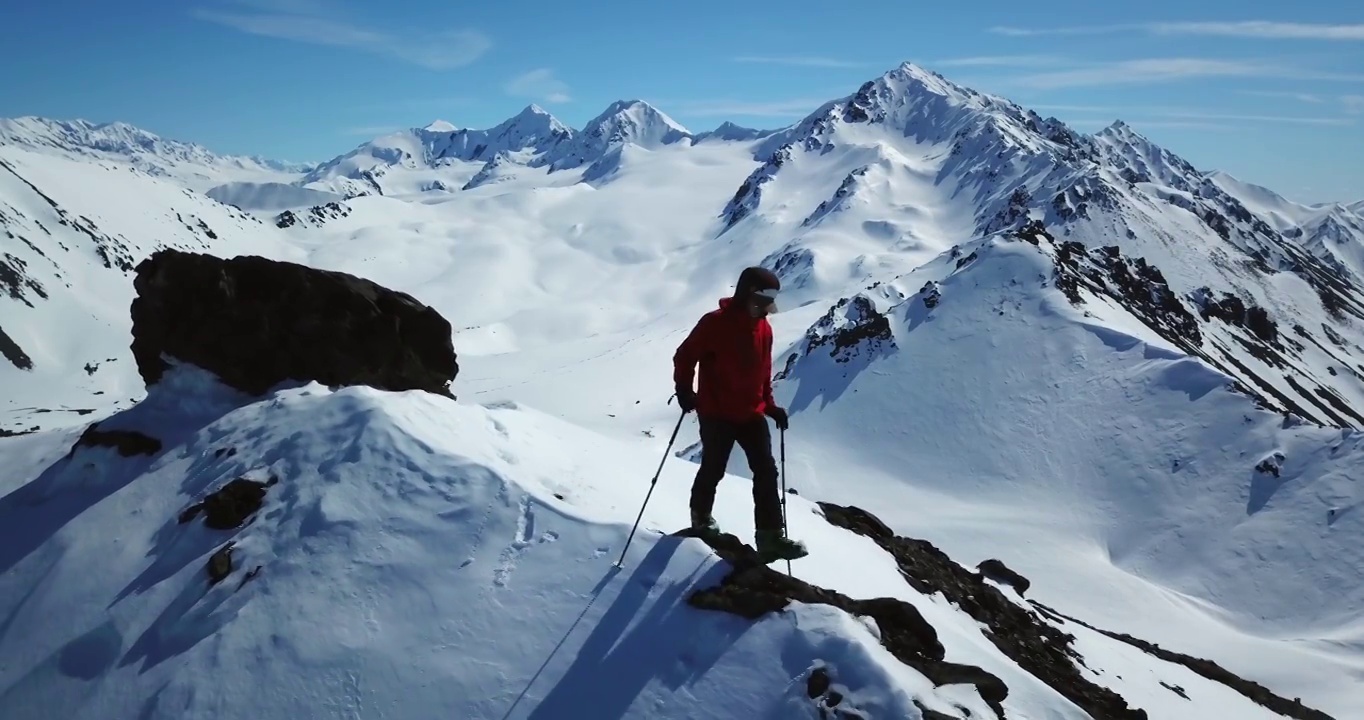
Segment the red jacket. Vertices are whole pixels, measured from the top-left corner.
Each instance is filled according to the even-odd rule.
[[[674,356],[674,380],[676,388],[692,388],[695,366],[700,365],[696,410],[699,415],[740,422],[762,416],[776,404],[772,395],[771,374],[772,329],[766,318],[754,318],[727,297],[719,300],[719,308],[703,315],[690,333],[677,349]]]

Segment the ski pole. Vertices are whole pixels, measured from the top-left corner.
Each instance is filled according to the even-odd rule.
[[[647,494],[638,516],[628,538],[619,560],[615,563],[615,567],[621,568],[627,551],[642,517],[644,511],[661,474],[664,465],[674,443],[683,420],[687,414],[684,410],[679,416],[678,420],[658,468],[652,480]]]
[[[785,428],[780,428],[781,491],[782,527],[784,539],[789,539],[787,528],[787,514],[786,509],[787,497],[785,467],[786,463],[785,454]],[[791,576],[791,567],[790,560],[787,559],[788,576]]]

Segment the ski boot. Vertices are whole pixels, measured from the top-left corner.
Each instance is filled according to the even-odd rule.
[[[714,518],[709,514],[703,515],[693,512],[691,516],[691,530],[699,537],[703,539],[713,539],[719,536],[721,532]]]
[[[760,530],[755,534],[756,549],[763,562],[767,564],[779,560],[793,560],[808,556],[808,551],[802,543],[783,536],[780,531],[766,531]]]

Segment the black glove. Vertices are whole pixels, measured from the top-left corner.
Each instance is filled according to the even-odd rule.
[[[776,406],[771,406],[766,409],[766,414],[773,419],[777,427],[781,430],[786,430],[789,426],[789,419],[787,411],[784,408]]]
[[[696,396],[694,391],[689,388],[679,388],[676,393],[678,404],[684,414],[693,411],[696,407]]]

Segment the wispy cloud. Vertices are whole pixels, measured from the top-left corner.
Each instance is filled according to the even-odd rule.
[[[942,67],[1023,67],[1055,65],[1063,63],[1064,59],[1056,56],[1046,55],[1004,55],[1000,56],[980,56],[942,59],[930,61],[924,65]]]
[[[1347,117],[1282,115],[1272,114],[1211,112],[1189,108],[1138,106],[1055,105],[1033,105],[1025,106],[1040,112],[1044,110],[1085,115],[1097,115],[1103,118],[1066,118],[1067,124],[1082,126],[1098,123],[1107,124],[1114,118],[1122,117],[1132,126],[1193,127],[1215,125],[1228,128],[1252,123],[1291,124],[1325,126],[1349,126],[1357,124],[1354,118]],[[1141,121],[1128,118],[1148,118]],[[1364,96],[1346,96],[1357,97],[1364,101]]]
[[[492,47],[492,41],[473,30],[454,30],[435,32],[410,30],[395,34],[339,19],[339,10],[321,0],[287,0],[277,3],[268,3],[261,0],[237,0],[229,9],[214,10],[201,8],[191,11],[198,18],[250,34],[303,43],[345,48],[393,58],[434,70],[447,70],[472,64]]]
[[[1290,39],[1344,41],[1364,41],[1364,24],[1321,24],[1263,21],[1233,21],[1229,22],[1166,22],[1042,28],[1025,28],[1009,26],[999,26],[988,28],[991,33],[1017,37],[1072,35],[1096,35],[1129,32],[1142,32],[1158,35],[1193,35],[1274,39]]]
[[[1160,114],[1164,117],[1189,119],[1198,120],[1215,120],[1242,123],[1272,123],[1328,126],[1347,126],[1356,124],[1352,118],[1330,117],[1314,117],[1250,114],[1232,114],[1197,112],[1169,112]]]
[[[1245,95],[1259,97],[1295,100],[1299,102],[1311,104],[1322,104],[1327,101],[1319,95],[1310,93],[1287,91],[1247,90],[1242,90],[1238,93]]]
[[[746,101],[722,99],[681,102],[675,104],[678,113],[701,117],[760,117],[789,118],[804,117],[826,103],[828,99],[798,99],[774,101]]]
[[[517,76],[509,81],[505,87],[505,91],[510,95],[530,98],[547,103],[565,103],[571,100],[568,85],[556,77],[553,70],[548,68],[538,68]]]
[[[1364,82],[1364,74],[1337,73],[1308,70],[1279,63],[1198,58],[1148,58],[1090,65],[1066,70],[1022,75],[1007,79],[1008,82],[1039,89],[1057,89],[1090,86],[1133,84],[1150,84],[1204,78],[1252,77],[1349,82]]]
[[[1344,107],[1344,111],[1353,115],[1364,114],[1364,95],[1345,95],[1340,97],[1340,101]]]
[[[755,64],[770,64],[803,67],[836,68],[857,68],[866,67],[866,63],[818,56],[742,56],[733,58],[733,62]]]
[[[387,135],[402,130],[408,129],[407,125],[395,124],[393,125],[381,125],[348,127],[341,130],[339,134],[345,136],[362,136],[372,138]]]
[[[1125,121],[1139,130],[1147,128],[1167,128],[1182,129],[1215,130],[1223,131],[1232,129],[1236,126],[1217,122],[1188,120],[1139,119]],[[1067,124],[1078,129],[1101,129],[1111,124],[1111,120],[1089,119],[1075,120]]]

